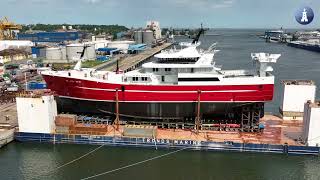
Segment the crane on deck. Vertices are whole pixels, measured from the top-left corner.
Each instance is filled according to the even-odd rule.
[[[0,40],[9,39],[9,40],[14,38],[15,37],[15,33],[14,32],[22,29],[22,26],[9,21],[7,17],[2,18],[4,19],[0,19]]]

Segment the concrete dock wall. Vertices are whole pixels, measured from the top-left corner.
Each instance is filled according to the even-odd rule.
[[[8,129],[10,130],[4,129],[0,129],[0,148],[6,145],[14,140],[14,129]]]

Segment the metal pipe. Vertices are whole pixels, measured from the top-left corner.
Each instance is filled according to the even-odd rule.
[[[197,107],[197,115],[195,124],[196,128],[196,133],[199,133],[200,125],[200,104],[201,106],[200,102],[201,104],[200,93],[201,95],[201,90],[198,90],[198,94]]]
[[[118,88],[116,88],[116,118],[114,122],[116,125],[116,130],[119,130],[119,107],[118,92]]]

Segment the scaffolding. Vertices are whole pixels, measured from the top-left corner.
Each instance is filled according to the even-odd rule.
[[[241,131],[250,131],[252,132],[258,129],[259,124],[259,120],[262,114],[263,110],[263,103],[254,103],[251,105],[249,105],[242,107],[241,114]]]

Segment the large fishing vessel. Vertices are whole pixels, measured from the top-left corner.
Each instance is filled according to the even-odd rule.
[[[119,112],[121,116],[157,119],[195,117],[197,107],[197,103],[201,103],[201,115],[224,118],[232,116],[241,107],[254,103],[260,103],[260,105],[267,101],[271,101],[273,97],[274,83],[274,77],[271,73],[272,67],[267,64],[271,63],[275,63],[281,54],[251,53],[254,68],[250,70],[223,70],[215,64],[214,56],[218,51],[215,43],[205,50],[199,49],[200,42],[196,40],[190,43],[180,43],[181,48],[165,50],[155,56],[156,60],[143,64],[141,68],[124,73],[117,68],[114,72],[106,71],[98,71],[94,69],[81,68],[81,59],[77,64],[74,69],[63,71],[48,71],[42,72],[43,77],[47,84],[48,88],[56,92],[60,111],[70,111],[78,113],[103,113],[114,114],[116,111],[116,102],[118,102]]]

